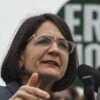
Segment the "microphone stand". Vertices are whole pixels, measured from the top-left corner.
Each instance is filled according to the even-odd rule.
[[[100,100],[100,88],[99,86],[97,96],[97,100]]]
[[[84,95],[86,100],[95,100],[94,97],[94,86],[93,79],[91,75],[86,75],[88,76],[83,76],[82,78],[84,85]]]

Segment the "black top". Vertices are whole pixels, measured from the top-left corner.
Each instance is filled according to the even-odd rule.
[[[0,86],[0,100],[9,100],[10,97],[17,91],[20,86],[21,85],[16,82],[9,82],[11,83],[7,84],[7,86]]]

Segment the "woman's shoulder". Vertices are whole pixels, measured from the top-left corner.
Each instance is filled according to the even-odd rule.
[[[11,82],[5,86],[0,86],[0,100],[7,100],[17,91],[20,86],[17,82]]]
[[[8,100],[10,98],[11,94],[10,90],[6,87],[8,86],[0,86],[0,100]]]

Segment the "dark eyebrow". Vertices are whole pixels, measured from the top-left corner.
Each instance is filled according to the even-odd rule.
[[[55,37],[50,35],[44,34],[39,36],[42,37],[48,37],[53,38]],[[61,37],[60,37],[56,39],[59,40],[64,40],[64,41],[68,39],[65,39]],[[38,36],[38,35],[37,34],[37,36]]]

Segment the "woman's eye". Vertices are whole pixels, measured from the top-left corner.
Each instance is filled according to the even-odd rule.
[[[59,47],[64,50],[68,51],[68,46],[64,41],[60,41],[59,43]]]
[[[51,43],[51,39],[44,37],[46,38],[39,38],[36,42],[35,44],[38,45],[45,45],[43,46],[48,45]]]

